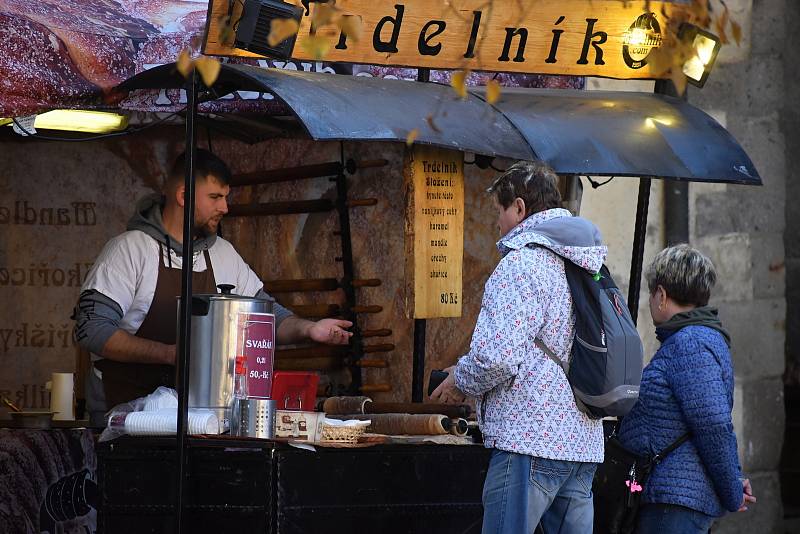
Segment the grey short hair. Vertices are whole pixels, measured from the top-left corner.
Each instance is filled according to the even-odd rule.
[[[549,209],[562,207],[562,201],[558,186],[558,175],[547,164],[537,161],[518,161],[508,168],[503,174],[496,178],[486,192],[495,194],[500,205],[507,209],[519,197],[525,202],[526,210],[526,217],[535,213]]]
[[[713,288],[717,279],[716,270],[711,260],[696,249],[687,244],[680,244],[666,248],[658,253],[646,271],[645,275],[650,292],[654,293],[658,286],[662,286],[669,297],[682,305],[707,306]]]

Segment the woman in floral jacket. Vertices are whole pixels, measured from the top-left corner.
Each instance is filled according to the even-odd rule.
[[[602,424],[578,410],[564,371],[535,344],[538,338],[562,360],[568,358],[573,341],[575,320],[564,264],[569,261],[596,275],[605,260],[607,250],[595,225],[562,209],[555,172],[542,163],[518,162],[496,180],[488,191],[494,195],[501,238],[497,244],[502,258],[487,281],[469,352],[461,357],[441,386],[432,395],[432,399],[461,402],[465,394],[478,399],[478,416],[486,447],[493,449],[483,493],[483,534],[515,534],[532,532],[540,522],[546,534],[584,534],[592,531],[593,511],[591,485],[597,463],[603,460]]]

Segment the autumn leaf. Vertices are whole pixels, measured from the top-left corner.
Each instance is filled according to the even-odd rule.
[[[742,33],[741,26],[735,21],[731,21],[731,25],[732,35],[738,47],[741,43]]]
[[[708,0],[692,0],[690,11],[697,23],[702,27],[706,27],[710,24],[709,4]]]
[[[336,15],[336,9],[328,4],[320,3],[315,3],[312,17],[311,28],[312,33],[321,27],[331,23]]]
[[[499,100],[501,92],[501,88],[500,84],[497,80],[493,79],[488,81],[486,85],[486,99],[489,104],[493,104]]]
[[[205,56],[201,56],[195,60],[195,65],[199,72],[204,84],[208,87],[211,87],[217,79],[221,69],[221,63],[216,59]]]
[[[177,59],[176,66],[177,70],[182,74],[184,78],[188,78],[194,68],[190,53],[188,49],[183,49],[180,53]]]
[[[687,85],[687,78],[681,68],[673,68],[670,74],[670,78],[675,86],[677,93],[681,96],[685,93]]]
[[[470,70],[462,70],[454,73],[451,78],[451,85],[453,89],[456,93],[461,99],[466,99],[467,95],[467,91],[466,80]]]
[[[235,31],[231,22],[231,17],[227,15],[223,15],[218,17],[217,18],[217,22],[221,27],[220,34],[220,38],[221,42],[230,45],[233,43],[233,39],[235,35]]]
[[[327,38],[316,35],[309,35],[301,41],[301,48],[310,56],[317,60],[323,59],[330,49],[331,44]]]
[[[716,21],[715,25],[717,33],[722,44],[727,44],[728,42],[726,30],[726,27],[728,23],[729,16],[729,12],[727,6],[725,6],[723,12],[720,16]]]
[[[647,59],[648,65],[651,69],[652,74],[657,77],[660,77],[669,71],[673,63],[673,59],[669,49],[662,47],[652,49]]]
[[[414,142],[418,136],[419,132],[420,131],[416,128],[414,129],[413,129],[407,134],[406,138],[406,142],[407,146],[411,146]]]
[[[344,15],[337,20],[337,25],[344,35],[351,39],[355,42],[359,42],[363,34],[363,24],[360,16],[350,15]]]
[[[271,21],[270,31],[267,40],[270,47],[274,47],[295,34],[299,31],[299,26],[298,22],[292,19],[275,19]]]
[[[428,115],[425,119],[429,126],[434,132],[439,133],[442,131],[435,122],[433,115]]]

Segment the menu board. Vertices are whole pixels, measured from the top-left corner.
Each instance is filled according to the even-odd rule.
[[[248,397],[255,398],[270,398],[273,380],[273,366],[275,346],[275,319],[273,314],[240,312],[237,325],[237,355],[242,355],[246,357],[248,382]]]
[[[406,257],[405,280],[405,307],[407,316],[415,318],[460,317],[462,312],[462,278],[464,202],[464,164],[462,152],[426,146],[415,146],[406,152],[404,168],[404,186],[406,202],[405,229],[405,249]]]

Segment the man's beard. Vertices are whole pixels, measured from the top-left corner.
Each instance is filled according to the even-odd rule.
[[[196,223],[194,229],[194,234],[197,236],[206,236],[215,235],[217,232],[221,218],[211,218],[200,224]]]

